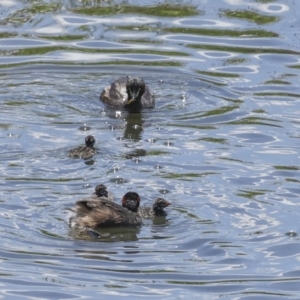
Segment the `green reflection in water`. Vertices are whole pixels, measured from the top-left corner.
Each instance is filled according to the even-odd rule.
[[[200,70],[196,72],[204,75],[219,77],[232,78],[236,78],[240,77],[240,75],[231,73],[219,72],[204,71],[200,71]]]
[[[279,92],[262,92],[260,93],[254,93],[255,96],[270,96],[275,97],[273,96],[286,97],[293,97],[299,99],[300,95],[300,94],[289,93]]]
[[[201,77],[201,81],[211,84],[217,86],[222,86],[220,87],[224,86],[228,86],[227,85],[226,83],[222,83],[211,80],[208,79],[203,77],[202,79]]]
[[[209,50],[225,52],[236,52],[246,54],[266,53],[281,54],[292,54],[299,55],[300,53],[296,51],[283,49],[269,48],[259,48],[239,47],[227,46],[209,45],[193,44],[189,44],[186,46],[194,49]],[[297,67],[300,68],[300,65]]]
[[[120,8],[117,6],[103,6],[101,7],[82,7],[74,9],[73,10],[74,13],[92,15],[109,15],[116,14],[121,12]]]
[[[223,15],[229,18],[234,18],[243,19],[254,22],[259,25],[266,24],[278,21],[279,19],[278,17],[267,15],[263,15],[253,11],[247,10],[236,10],[234,11],[230,10],[226,10],[222,12],[222,16]]]
[[[45,252],[37,252],[33,251],[19,250],[11,250],[12,253],[24,254],[32,256],[32,255],[36,255],[39,256],[39,255],[43,256],[47,255],[45,256],[56,256],[58,257],[63,256],[63,255],[46,252],[48,251],[45,249]]]
[[[232,65],[236,65],[244,63],[248,61],[247,59],[241,58],[233,58],[225,60],[224,64]]]
[[[206,172],[204,173],[186,173],[182,174],[174,173],[165,173],[161,175],[161,177],[169,179],[179,179],[189,181],[193,180],[191,179],[193,178],[197,178],[209,175],[215,175],[219,173],[213,172]]]
[[[119,43],[128,43],[145,44],[163,44],[163,42],[161,41],[156,41],[148,39],[126,39],[122,40],[118,40]]]
[[[287,182],[300,183],[300,180],[292,179],[294,178],[286,178],[285,181]]]
[[[243,197],[249,199],[253,199],[257,196],[264,195],[267,193],[265,192],[269,192],[271,191],[263,190],[239,190],[239,193],[235,194],[238,196]]]
[[[59,9],[60,5],[56,4],[49,4],[45,3],[43,4],[34,4],[30,7],[24,10],[24,12],[28,12],[33,14],[42,13],[53,12],[58,9]]]
[[[226,113],[234,111],[234,110],[239,108],[239,106],[227,106],[225,107],[220,107],[220,108],[209,111],[203,114],[202,117],[212,116],[225,114]]]
[[[247,30],[236,30],[220,29],[198,28],[186,28],[175,27],[171,28],[163,28],[163,31],[168,32],[177,33],[192,34],[196,35],[215,36],[220,36],[241,37],[253,38],[262,37],[276,37],[280,36],[275,32],[267,31],[259,29]]]
[[[119,60],[112,60],[114,61],[96,62],[64,62],[66,61],[60,62],[52,62],[50,63],[54,65],[71,66],[78,66],[82,65],[87,66],[106,65],[110,65],[114,66],[116,65],[145,66],[174,67],[181,67],[184,65],[180,62],[170,61],[139,61]],[[0,68],[19,67],[30,65],[41,65],[41,62],[25,62],[23,63],[19,63],[5,64],[1,65],[0,63]]]
[[[8,164],[8,166],[13,168],[16,167],[23,167],[23,165],[19,164],[12,163]]]
[[[117,288],[123,289],[124,287],[124,289],[128,287],[124,285],[124,286],[113,284],[104,284],[105,287],[109,289],[119,289]]]
[[[201,112],[195,114],[195,113],[186,114],[182,117],[178,118],[180,120],[187,120],[198,119],[204,117],[211,116],[220,115],[233,111],[239,107],[238,105],[234,105],[232,106],[226,106],[211,110],[203,113]]]
[[[5,105],[10,106],[18,106],[29,105],[33,104],[33,102],[29,103],[24,101],[9,101],[5,102]]]
[[[151,66],[167,66],[176,67],[183,66],[183,64],[179,62],[169,61],[162,61],[158,62],[158,61],[153,62],[149,61],[123,61],[119,60],[121,61],[115,61],[101,62],[97,64],[102,65],[132,65]],[[95,65],[95,63],[92,63],[92,65]],[[77,65],[76,63],[75,65]]]
[[[282,126],[277,125],[270,123],[266,122],[268,121],[275,122],[279,122],[278,120],[274,120],[265,118],[253,117],[248,117],[240,120],[229,122],[225,124],[232,125],[250,125],[248,124],[255,125],[263,125],[277,127],[282,128]]]
[[[165,32],[175,33],[190,34],[196,35],[215,36],[243,37],[252,38],[258,38],[256,37],[263,38],[278,37],[279,35],[277,33],[260,29],[236,30],[221,29],[201,28],[197,28],[175,27],[170,28],[162,28],[161,30]],[[138,26],[134,26],[128,25],[130,26],[116,26],[115,28],[119,30],[138,31],[147,31],[154,32],[159,29],[156,27],[145,25]]]
[[[185,128],[190,128],[204,130],[215,130],[216,128],[215,126],[211,125],[212,126],[208,125],[202,125],[186,124],[181,124],[183,123],[179,124],[173,123],[172,124],[168,124],[168,126],[175,126]]]
[[[235,159],[228,157],[219,157],[219,159],[228,161],[235,162],[243,163],[244,165],[245,162],[241,160],[237,159]]]
[[[67,182],[74,181],[83,180],[83,178],[71,178],[73,179],[65,178],[57,178],[59,179],[51,178],[47,179],[43,178],[23,177],[5,177],[5,180],[12,181],[23,181],[36,182],[34,181],[43,182]]]
[[[292,84],[289,82],[281,80],[277,80],[273,79],[273,80],[266,81],[263,83],[268,84],[274,84],[278,85],[279,84],[285,85]]]
[[[0,123],[0,129],[7,130],[13,125],[10,124]]]
[[[161,5],[153,6],[108,6],[86,7],[80,7],[73,10],[73,12],[81,14],[94,15],[100,15],[123,14],[142,14],[154,16],[167,17],[179,17],[199,15],[200,12],[193,6],[170,5],[168,4],[159,4]]]
[[[291,68],[300,69],[300,65],[291,65],[293,66],[288,66]]]
[[[17,36],[17,34],[16,33],[6,32],[1,32],[0,34],[0,38],[8,38]]]
[[[161,55],[169,57],[172,56],[189,56],[189,54],[187,53],[175,51],[162,51],[154,50],[146,49],[148,50],[138,49],[106,49],[84,48],[77,48],[65,46],[48,46],[44,47],[40,47],[20,49],[16,53],[12,54],[16,56],[44,54],[54,51],[63,51],[61,50],[70,51],[75,51],[83,53],[107,53],[112,54],[116,53],[131,54],[146,54]]]
[[[128,25],[126,26],[117,26],[113,27],[117,30],[121,30],[136,31],[146,31],[155,32],[159,29],[156,27],[154,27],[149,25],[145,25],[137,26]]]
[[[36,112],[36,115],[47,118],[52,118],[50,119],[55,118],[59,118],[63,115],[59,114],[48,113],[42,112]]]
[[[197,139],[203,141],[216,143],[223,144],[227,144],[227,139],[221,138],[215,138],[205,137],[203,138]]]
[[[274,166],[274,169],[279,170],[287,170],[298,171],[300,168],[295,166],[282,166],[276,165],[278,166]]]
[[[252,112],[255,113],[267,113],[265,110],[261,109],[253,109]]]
[[[39,35],[39,38],[49,40],[67,41],[78,40],[83,40],[89,37],[86,35],[65,35],[53,36],[49,36]]]

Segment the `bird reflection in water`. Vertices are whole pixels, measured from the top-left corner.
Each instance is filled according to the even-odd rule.
[[[87,240],[95,241],[96,240],[102,242],[112,242],[123,241],[121,242],[137,241],[138,239],[137,235],[140,233],[140,227],[116,227],[100,228],[101,227],[93,229],[84,231],[77,228],[70,228],[70,236],[72,239]]]
[[[142,118],[142,113],[136,113],[130,114],[129,112],[125,118],[125,123],[126,121],[124,135],[124,139],[127,139],[136,142],[141,140],[142,139],[143,125],[144,121]]]

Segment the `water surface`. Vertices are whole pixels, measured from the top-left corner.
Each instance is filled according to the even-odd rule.
[[[299,205],[299,136],[299,18],[300,4],[296,1],[181,1],[169,2],[137,1],[5,0],[0,3],[0,78],[1,86],[0,155],[1,165],[0,232],[2,243],[1,251],[1,296],[14,299],[70,299],[104,297],[115,299],[123,297],[158,299],[299,299],[300,282]],[[140,194],[144,205],[150,206],[155,197],[164,197],[172,202],[166,218],[148,221],[140,228],[101,229],[99,239],[70,230],[67,221],[67,210],[79,199],[90,195],[98,183],[106,184],[119,201],[125,192],[132,189]],[[103,87],[123,75],[142,76],[155,94],[157,107],[134,114],[107,108],[98,99]],[[87,134],[95,135],[98,154],[90,161],[69,159],[66,151],[81,144]]]

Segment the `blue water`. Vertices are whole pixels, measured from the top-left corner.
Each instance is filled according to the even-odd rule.
[[[299,195],[300,104],[299,83],[299,21],[300,1],[175,1],[154,11],[155,1],[132,1],[122,2],[59,0],[5,0],[0,3],[0,102],[1,108],[0,131],[1,146],[0,151],[0,234],[1,238],[0,261],[0,296],[6,299],[64,299],[95,298],[168,299],[299,299],[300,290]],[[68,211],[78,199],[90,196],[98,183],[105,183],[119,201],[129,189],[140,193],[143,205],[150,206],[155,198],[163,197],[172,202],[166,219],[147,220],[141,228],[113,228],[100,230],[100,238],[72,231],[68,225]],[[156,108],[133,114],[107,108],[99,100],[101,89],[123,75],[142,76],[156,96]],[[72,159],[67,156],[68,150],[82,144],[87,134],[95,135],[98,154],[91,160]],[[109,14],[99,15],[99,8],[110,7]]]

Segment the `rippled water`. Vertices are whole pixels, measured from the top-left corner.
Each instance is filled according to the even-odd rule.
[[[101,295],[114,299],[123,297],[157,299],[299,299],[300,290],[299,195],[300,104],[299,81],[299,23],[300,1],[170,1],[159,4],[155,1],[29,0],[2,0],[0,4],[0,83],[1,89],[0,151],[1,169],[0,227],[1,243],[0,256],[1,296],[14,299],[62,299],[95,298]],[[119,200],[128,189],[138,191],[144,204],[149,206],[156,197],[162,196],[171,201],[167,218],[147,222],[140,228],[118,228],[100,230],[100,239],[70,231],[67,222],[67,211],[78,199],[90,195],[98,183],[105,183]],[[107,109],[98,99],[104,86],[124,75],[141,75],[154,92],[157,103],[155,109],[135,114]],[[91,162],[67,158],[67,150],[82,144],[87,133],[95,136],[98,153]]]

